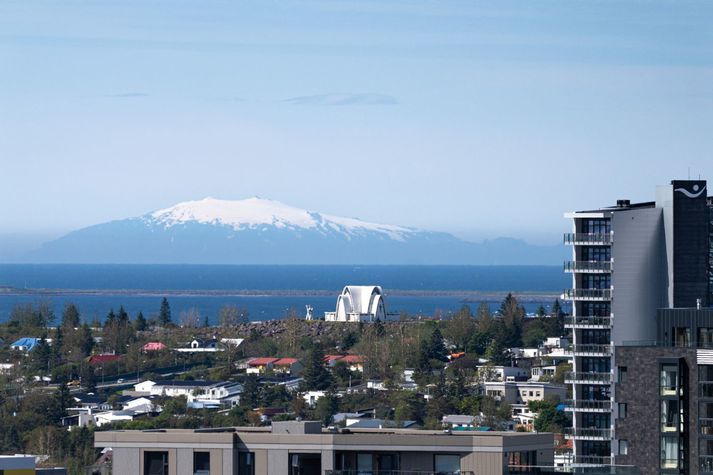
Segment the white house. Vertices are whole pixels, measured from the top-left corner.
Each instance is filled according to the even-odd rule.
[[[489,381],[506,381],[527,380],[529,377],[529,372],[525,369],[516,367],[508,366],[483,365],[477,367],[478,378],[482,381],[488,382]]]
[[[178,352],[189,353],[209,353],[223,351],[225,350],[224,345],[221,345],[219,341],[215,338],[209,339],[194,338],[188,345],[189,346],[181,348],[177,348],[174,350]]]
[[[381,286],[346,286],[338,297],[335,312],[325,312],[325,321],[344,322],[370,322],[378,319],[385,320],[386,316],[386,304]]]
[[[133,386],[136,393],[151,396],[179,397],[185,396],[189,407],[216,407],[226,405],[231,407],[239,403],[239,396],[242,391],[242,386],[237,383],[226,381],[189,381],[175,380],[153,381],[147,380]]]
[[[310,407],[314,407],[319,399],[325,396],[326,391],[316,390],[314,391],[308,391],[302,396],[305,401]]]

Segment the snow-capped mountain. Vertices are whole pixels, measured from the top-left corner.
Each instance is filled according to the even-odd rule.
[[[368,233],[382,234],[392,239],[403,241],[405,236],[419,231],[403,227],[370,223],[356,219],[325,215],[290,206],[276,201],[255,197],[237,201],[208,198],[198,201],[182,202],[172,207],[156,211],[144,217],[145,222],[161,224],[166,228],[188,223],[195,223],[228,226],[235,230],[258,229],[262,226],[272,226],[278,229],[303,230],[319,231],[323,234],[334,233],[341,234],[348,238],[362,236]]]
[[[235,201],[208,198],[201,200],[184,202],[137,217],[100,224],[77,230],[49,243],[27,256],[26,261],[52,263],[231,264],[557,264],[564,254],[560,246],[532,246],[515,239],[499,239],[478,244],[467,242],[446,233],[426,231],[394,225],[378,224],[305,210],[267,199],[253,198]]]

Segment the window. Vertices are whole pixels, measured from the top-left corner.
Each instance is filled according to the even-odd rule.
[[[681,347],[687,347],[691,346],[691,329],[688,327],[674,327],[673,330],[674,346]]]
[[[359,473],[366,472],[371,472],[373,468],[373,457],[371,453],[359,453],[357,456],[357,469]]]
[[[697,337],[698,343],[698,347],[707,348],[713,348],[713,328],[699,327]]]
[[[624,439],[620,439],[619,442],[619,455],[628,455],[628,440]]]
[[[168,452],[164,451],[144,451],[144,475],[168,475]]]
[[[660,384],[661,388],[661,395],[677,395],[679,383],[678,374],[678,366],[674,364],[663,364],[661,368]]]
[[[620,419],[626,419],[627,417],[627,404],[625,403],[619,403],[618,406],[618,415]]]
[[[589,413],[587,412],[582,414],[582,427],[586,428],[609,429],[611,424],[610,414],[600,413]]]
[[[663,469],[674,469],[678,468],[678,460],[679,456],[678,451],[678,437],[662,437],[661,442],[661,463],[660,467]]]
[[[611,230],[611,221],[608,219],[583,219],[581,223],[582,224],[582,228],[581,232],[585,234],[609,234]]]
[[[618,367],[617,376],[617,380],[620,384],[626,381],[627,370],[627,366],[620,366]]]
[[[239,452],[238,457],[238,473],[242,475],[255,475],[254,453],[250,452]]]
[[[460,473],[461,468],[460,463],[460,456],[456,454],[450,455],[441,454],[437,454],[434,461],[435,471],[438,474],[455,474]]]
[[[210,452],[194,452],[193,457],[193,471],[194,475],[210,475]]]
[[[679,410],[679,401],[674,399],[666,399],[661,401],[661,432],[675,432],[678,430]]]
[[[611,248],[607,246],[588,246],[582,248],[582,261],[588,261],[605,262],[611,260]]]

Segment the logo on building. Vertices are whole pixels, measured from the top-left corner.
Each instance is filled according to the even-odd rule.
[[[696,185],[693,185],[693,193],[689,191],[684,188],[679,188],[675,189],[675,191],[680,192],[686,196],[690,198],[698,198],[706,189],[706,185],[705,187],[704,185],[702,189],[698,189],[700,188],[698,184],[694,184]]]

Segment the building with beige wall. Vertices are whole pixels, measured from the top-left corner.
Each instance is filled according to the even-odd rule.
[[[346,475],[383,471],[452,474],[502,475],[507,472],[507,465],[553,465],[553,435],[544,433],[466,432],[450,432],[400,429],[354,429],[326,430],[317,422],[274,422],[272,427],[248,428],[239,427],[191,430],[175,429],[144,431],[108,431],[95,433],[95,446],[113,448],[113,471],[117,474],[163,475]]]

